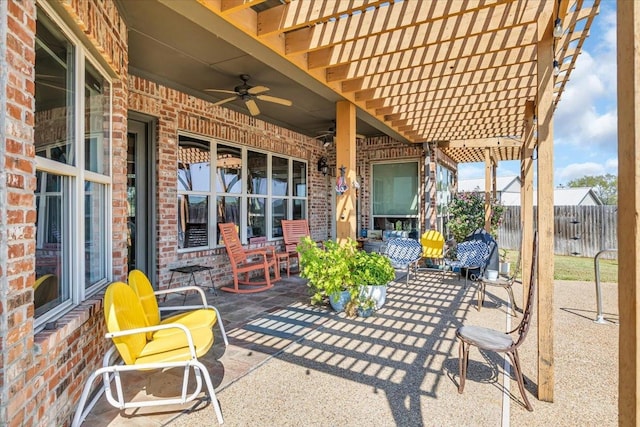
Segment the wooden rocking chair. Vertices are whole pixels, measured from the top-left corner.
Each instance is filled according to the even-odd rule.
[[[282,220],[281,222],[283,233],[283,237],[285,248],[285,252],[289,255],[289,259],[293,258],[297,259],[298,273],[300,269],[299,260],[299,255],[297,251],[297,246],[300,242],[302,238],[311,236],[307,219],[298,219],[296,220]],[[322,242],[316,242],[317,244],[322,245]]]
[[[222,236],[231,265],[234,278],[234,287],[227,286],[219,288],[224,291],[236,293],[252,293],[264,291],[269,289],[273,286],[273,282],[280,280],[280,275],[279,268],[274,248],[270,247],[251,249],[245,249],[242,245],[236,230],[236,225],[233,223],[220,223],[219,229]],[[262,270],[265,277],[263,281],[250,281],[249,273]],[[269,268],[274,268],[274,279],[270,277]],[[239,274],[244,274],[244,280],[239,279]],[[243,285],[242,289],[239,285]]]

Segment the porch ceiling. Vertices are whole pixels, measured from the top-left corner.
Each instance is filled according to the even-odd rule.
[[[537,45],[544,27],[559,16],[563,22],[564,36],[555,39],[555,56],[561,72],[555,77],[554,102],[558,103],[599,6],[599,0],[524,1],[518,0],[429,1],[425,0],[185,0],[149,0],[142,2],[118,2],[130,27],[131,65],[135,72],[162,77],[183,88],[215,101],[224,97],[202,90],[211,87],[233,88],[240,73],[252,74],[254,84],[270,86],[272,95],[292,99],[295,107],[276,106],[261,117],[313,136],[324,130],[335,116],[335,102],[344,98],[358,106],[358,133],[370,136],[383,133],[409,143],[436,142],[456,162],[484,161],[487,146],[495,161],[519,159],[524,129],[525,103],[537,98]],[[183,67],[191,61],[193,66],[179,73],[165,69],[180,59],[157,55],[165,60],[165,67],[154,67],[149,48],[154,47],[156,54],[170,46],[183,57]],[[140,13],[140,3],[162,6],[153,13]],[[165,19],[171,16],[178,20],[180,38]],[[148,20],[163,19],[159,25]],[[158,11],[166,11],[164,19]]]

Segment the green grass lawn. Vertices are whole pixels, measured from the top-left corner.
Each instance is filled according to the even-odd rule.
[[[595,282],[595,276],[594,259],[590,258],[569,256],[562,256],[556,255],[554,266],[554,279],[565,280]],[[618,283],[618,278],[617,272],[618,264],[618,260],[603,259],[601,258],[599,262],[600,270],[600,278],[601,282],[609,282]],[[513,269],[517,260],[518,251],[507,251],[507,257],[511,264]]]

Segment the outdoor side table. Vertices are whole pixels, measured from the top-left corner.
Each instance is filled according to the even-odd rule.
[[[189,275],[187,286],[191,285],[193,281],[193,286],[197,286],[197,282],[195,276],[196,273],[204,271],[208,271],[211,286],[200,286],[208,289],[212,293],[217,296],[217,291],[215,287],[213,277],[211,271],[213,267],[201,265],[192,265],[190,266],[176,267],[170,269],[171,273],[169,284],[169,289],[172,286],[174,273],[180,273]],[[184,296],[183,305],[186,300],[186,291]]]

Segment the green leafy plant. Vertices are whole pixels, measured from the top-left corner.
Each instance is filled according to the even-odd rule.
[[[357,285],[385,285],[389,282],[395,279],[395,271],[389,259],[383,255],[376,253],[369,253],[362,251],[356,252],[355,261],[354,280]]]
[[[298,247],[298,251],[300,255],[301,271],[300,276],[309,280],[307,286],[309,287],[311,296],[311,304],[322,304],[330,295],[343,291],[349,291],[352,299],[357,298],[357,293],[354,274],[357,242],[350,239],[343,245],[330,241],[324,242],[323,247],[319,247],[316,243],[308,237],[304,237]]]
[[[499,259],[501,263],[506,263],[507,261],[507,257],[508,253],[507,253],[506,249],[500,249]]]
[[[485,224],[485,212],[484,208],[485,198],[484,193],[478,192],[463,192],[455,195],[449,205],[449,212],[451,219],[448,223],[448,227],[455,240],[459,242],[464,240],[467,235],[479,228],[484,228]],[[502,221],[504,213],[504,205],[492,199],[491,204],[491,227],[490,234],[497,239],[497,230]]]

